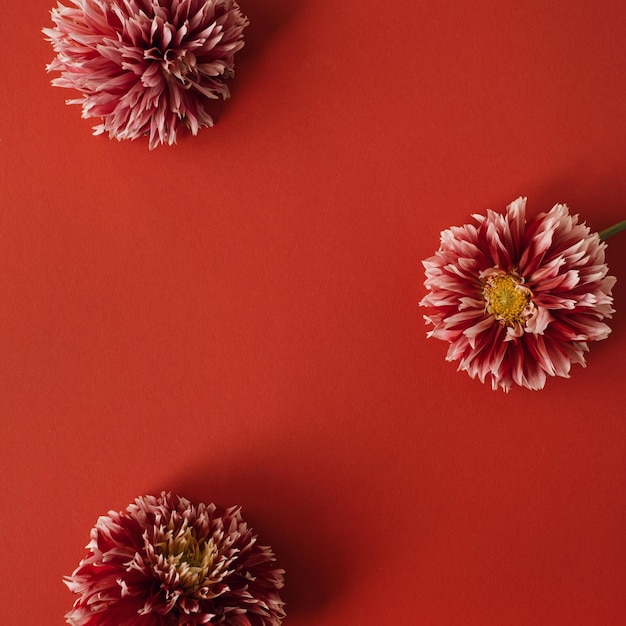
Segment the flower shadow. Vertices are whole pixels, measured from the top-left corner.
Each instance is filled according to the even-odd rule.
[[[251,76],[254,72],[254,67],[259,65],[268,47],[268,43],[292,20],[303,7],[306,0],[246,0],[239,3],[243,14],[247,16],[250,22],[244,33],[245,44],[243,49],[236,54],[235,61],[235,77],[227,82],[233,98],[238,91],[244,88],[247,76]],[[211,115],[216,123],[228,112],[228,101],[220,99],[211,103]]]
[[[331,600],[331,595],[339,594],[346,575],[342,560],[341,544],[332,528],[324,527],[329,522],[323,517],[324,505],[314,494],[319,493],[304,481],[301,483],[267,470],[275,464],[260,460],[252,465],[242,466],[240,459],[226,462],[222,459],[197,465],[195,471],[188,471],[174,478],[165,488],[196,502],[214,502],[222,506],[242,505],[242,516],[258,535],[260,544],[271,546],[276,556],[278,566],[285,570],[285,587],[281,595],[286,603],[286,610],[289,617],[308,615],[319,610]],[[297,494],[293,489],[297,482]],[[328,566],[332,558],[332,567]]]
[[[586,222],[592,230],[601,230],[624,218],[624,204],[623,199],[626,194],[626,181],[623,176],[621,165],[612,172],[593,172],[584,162],[571,167],[549,181],[534,185],[530,185],[523,195],[527,195],[529,199],[529,208],[534,206],[537,212],[549,210],[554,204],[563,203],[568,205],[572,214],[579,214],[582,221]]]
[[[245,32],[246,44],[242,52],[242,58],[247,57],[257,58],[264,47],[266,42],[272,38],[290,22],[303,7],[306,0],[246,0],[240,4],[242,12],[250,19],[250,25]]]

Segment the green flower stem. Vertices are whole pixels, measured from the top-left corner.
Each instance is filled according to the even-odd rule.
[[[624,220],[600,232],[599,236],[601,240],[605,240],[614,235],[622,231],[626,230],[626,220]]]

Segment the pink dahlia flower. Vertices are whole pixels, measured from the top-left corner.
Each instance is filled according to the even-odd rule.
[[[234,54],[244,46],[243,31],[248,23],[235,0],[69,0],[70,7],[60,3],[50,11],[55,27],[43,30],[58,56],[47,67],[47,71],[61,71],[61,76],[52,80],[53,85],[77,90],[82,96],[67,103],[82,105],[83,118],[102,118],[102,123],[94,127],[94,134],[106,133],[120,140],[148,135],[150,149],[162,143],[173,144],[180,125],[187,127],[195,136],[199,128],[213,126],[213,121],[206,109],[208,100],[229,97],[229,90],[224,81],[234,74]]]
[[[500,386],[507,391],[515,384],[532,389],[543,389],[547,376],[568,377],[572,363],[585,364],[584,354],[588,349],[587,342],[606,339],[611,329],[602,321],[613,313],[611,291],[616,279],[609,275],[605,259],[605,244],[561,204],[527,222],[525,216],[526,198],[520,198],[508,206],[504,216],[489,210],[486,216],[474,215],[475,223],[442,231],[439,251],[424,262],[426,274],[425,285],[429,292],[419,304],[431,309],[425,320],[434,327],[427,335],[450,342],[446,360],[459,362],[459,369],[482,381],[489,380],[494,390]]]
[[[277,569],[271,548],[257,545],[257,538],[242,519],[238,507],[223,509],[212,505],[194,505],[184,498],[162,493],[160,497],[148,496],[137,498],[125,511],[100,517],[92,531],[87,555],[65,582],[72,591],[80,596],[66,617],[68,623],[77,626],[190,626],[200,624],[221,624],[225,626],[279,626],[285,616],[279,592],[283,585],[283,570]]]

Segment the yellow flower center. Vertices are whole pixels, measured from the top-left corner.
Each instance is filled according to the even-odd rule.
[[[509,327],[524,323],[524,313],[527,309],[532,295],[529,289],[521,284],[521,279],[513,275],[505,274],[488,277],[483,292],[486,305],[486,310]]]
[[[214,561],[218,554],[218,550],[212,538],[207,541],[199,542],[193,529],[185,525],[175,533],[171,529],[166,533],[164,541],[157,543],[156,547],[168,563],[176,569],[179,577],[180,585],[188,591],[195,591],[201,587],[211,571]]]

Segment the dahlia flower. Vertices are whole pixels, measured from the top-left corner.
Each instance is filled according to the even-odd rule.
[[[532,389],[542,389],[548,376],[568,377],[572,363],[585,364],[584,354],[588,349],[588,342],[606,339],[611,329],[602,321],[613,314],[611,291],[616,279],[609,275],[605,259],[605,243],[562,204],[527,221],[525,215],[526,198],[519,198],[508,206],[504,215],[489,210],[486,215],[473,215],[476,223],[448,229],[441,233],[440,249],[424,263],[428,293],[419,304],[431,310],[423,318],[434,327],[427,335],[450,343],[446,359],[459,362],[458,368],[483,382],[490,380],[493,389],[500,387],[507,391],[514,384]]]
[[[70,590],[79,595],[72,610],[66,615],[66,621],[75,626],[190,626],[200,624],[221,624],[227,626],[279,626],[285,615],[278,590],[283,586],[283,570],[277,569],[271,548],[257,545],[257,537],[242,519],[238,507],[223,509],[211,504],[194,505],[184,498],[161,492],[160,497],[148,496],[138,498],[124,511],[101,516],[92,530],[87,555],[65,581]]]
[[[213,126],[213,120],[205,108],[210,99],[229,98],[230,92],[224,81],[234,75],[234,54],[244,46],[243,30],[249,23],[234,0],[69,0],[69,7],[60,3],[50,12],[55,27],[42,29],[57,56],[47,67],[47,71],[60,71],[61,75],[52,81],[53,85],[77,90],[83,95],[66,103],[82,105],[82,116],[101,118],[102,122],[94,127],[96,135],[106,133],[119,140],[148,135],[150,149],[162,143],[174,144],[179,126],[187,127],[195,136],[199,128]]]

